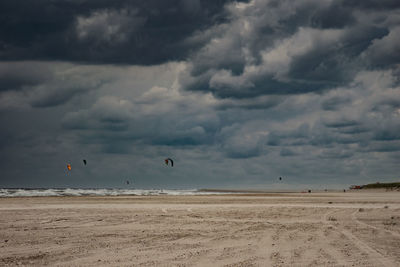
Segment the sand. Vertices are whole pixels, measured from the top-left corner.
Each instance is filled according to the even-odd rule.
[[[0,266],[164,266],[400,266],[400,192],[364,192],[326,193],[248,194],[197,196],[59,197],[0,198]]]

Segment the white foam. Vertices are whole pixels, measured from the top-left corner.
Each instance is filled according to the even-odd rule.
[[[172,190],[154,189],[150,190],[146,189],[84,189],[67,188],[63,189],[0,189],[0,197],[21,197],[44,196],[112,196],[135,195],[141,196],[150,195],[197,195],[220,194],[224,194],[226,193],[206,192],[201,192],[196,189],[186,190]]]

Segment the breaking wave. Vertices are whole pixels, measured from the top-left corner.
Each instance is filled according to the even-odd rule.
[[[170,190],[156,189],[152,190],[140,189],[86,189],[67,188],[63,189],[0,189],[0,197],[23,197],[46,196],[130,196],[128,195],[135,196],[158,195],[196,195],[219,194],[225,194],[222,192],[208,192],[200,191],[196,189],[186,190]]]

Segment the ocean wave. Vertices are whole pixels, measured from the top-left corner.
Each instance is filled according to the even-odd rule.
[[[198,195],[217,194],[219,193],[213,192],[208,192],[200,191],[196,189],[184,190],[174,190],[170,189],[166,190],[160,189],[154,189],[150,190],[146,189],[79,189],[73,188],[57,189],[53,189],[0,189],[0,197],[25,197],[48,196],[130,196],[128,195],[135,196],[158,195]],[[223,194],[222,192],[219,194]]]

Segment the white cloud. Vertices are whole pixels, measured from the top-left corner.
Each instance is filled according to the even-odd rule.
[[[132,33],[139,30],[144,23],[145,19],[137,16],[137,11],[128,9],[114,10],[105,9],[105,10],[94,11],[90,16],[78,16],[76,20],[76,33],[78,38],[83,41],[90,41],[99,44],[106,43],[111,45],[126,42]]]

